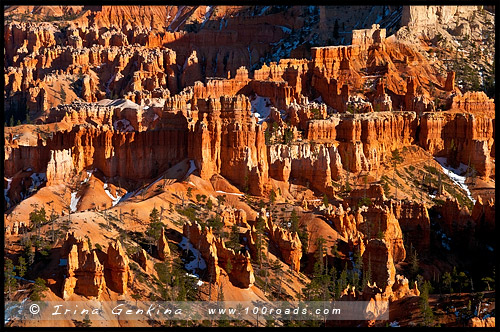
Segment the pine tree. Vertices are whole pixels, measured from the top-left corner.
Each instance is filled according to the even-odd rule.
[[[299,218],[294,208],[291,213],[290,219],[291,227],[291,231],[294,232],[298,232],[299,230]]]
[[[239,236],[239,227],[235,224],[233,224],[231,228],[230,238],[229,243],[229,247],[236,251],[235,252],[239,251],[240,247]]]
[[[273,188],[270,193],[270,204],[273,205],[275,203],[276,199],[276,194]]]
[[[426,326],[431,326],[433,321],[434,316],[431,308],[429,304],[430,281],[424,281],[422,289],[421,287],[420,302],[420,308],[422,313],[423,319],[423,324]]]
[[[32,292],[30,296],[30,300],[35,301],[41,301],[42,298],[45,298],[45,294],[44,296],[43,292],[49,289],[46,285],[45,280],[38,277],[35,281],[35,282],[32,288]]]
[[[265,225],[265,221],[262,216],[258,215],[260,216],[257,218],[256,229],[256,233],[257,237],[256,242],[257,258],[259,262],[260,269],[262,269],[262,260],[263,240]]]
[[[419,270],[419,262],[417,253],[415,249],[414,250],[411,244],[410,246],[410,253],[409,257],[410,269],[410,275],[411,275],[413,279],[417,274]]]
[[[279,282],[278,297],[281,295],[282,281],[283,273],[282,266],[279,260],[277,259],[275,260],[274,260],[271,266],[271,267],[275,273],[278,277],[279,278]]]
[[[359,271],[353,271],[353,286],[355,286],[357,290],[361,287],[360,282],[360,274],[363,268],[363,263],[361,254],[359,248],[357,248],[354,253],[354,267]]]
[[[329,271],[329,284],[328,282],[329,289],[329,293],[333,299],[337,300],[340,295],[336,293],[336,292],[337,272],[335,268],[335,266],[331,266],[330,270]]]
[[[89,314],[87,313],[83,321],[82,327],[91,327],[92,323],[91,325],[91,321],[89,317]]]
[[[445,272],[443,275],[442,282],[443,290],[447,293],[453,293],[452,284],[452,277],[450,273],[449,272]]]
[[[362,287],[364,288],[369,283],[371,284],[372,280],[372,276],[371,257],[371,253],[368,253],[368,264],[365,271],[364,269],[363,272],[363,276]]]
[[[338,19],[336,19],[334,24],[333,35],[334,38],[337,39],[339,38],[339,26]]]
[[[27,260],[28,266],[31,266],[34,262],[35,254],[33,250],[32,245],[31,239],[28,239],[25,244],[24,247],[23,253]]]
[[[340,275],[338,282],[339,287],[338,288],[340,292],[341,292],[346,289],[348,283],[347,278],[348,280],[347,265],[348,264],[344,264],[344,267]]]
[[[325,194],[323,196],[323,203],[325,208],[327,208],[329,204],[328,196]]]
[[[469,284],[469,279],[465,273],[464,272],[460,272],[459,274],[458,272],[457,280],[459,284],[460,294],[461,294],[463,289],[467,287]]]
[[[146,234],[149,238],[150,249],[150,253],[152,253],[152,247],[154,243],[159,237],[160,236],[163,225],[160,221],[159,211],[154,207],[151,212],[149,216],[150,220],[150,223],[146,231]]]
[[[395,182],[396,168],[403,160],[398,149],[396,149],[392,151],[392,154],[391,159],[393,166],[393,172],[394,170],[393,177],[393,182],[395,183],[396,187],[396,193],[395,195],[397,200],[397,197],[398,183]]]
[[[7,290],[8,297],[10,300],[11,295],[15,288],[17,284],[15,278],[14,279],[15,274],[13,262],[8,258],[6,258],[4,264],[4,289]]]
[[[24,257],[19,257],[17,268],[18,273],[19,277],[24,277],[25,274],[27,269],[26,266],[26,262]]]

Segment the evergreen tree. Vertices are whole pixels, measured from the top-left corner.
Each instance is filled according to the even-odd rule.
[[[34,263],[35,254],[32,247],[33,246],[31,241],[29,238],[24,245],[23,254],[26,258],[29,267],[30,266]]]
[[[392,154],[391,159],[393,166],[393,172],[394,170],[393,177],[393,182],[396,186],[396,197],[397,199],[397,194],[398,184],[395,182],[396,168],[401,162],[402,164],[403,159],[398,149],[396,149],[392,151]]]
[[[291,227],[291,231],[294,232],[298,232],[299,230],[299,218],[294,208],[291,213],[290,219]]]
[[[263,253],[262,253],[264,246],[264,233],[266,225],[265,226],[265,221],[263,217],[259,215],[256,225],[256,233],[257,237],[256,242],[257,258],[259,262],[259,266],[261,270],[262,268],[262,259]]]
[[[26,262],[24,257],[19,257],[17,268],[18,273],[19,277],[24,277],[25,274],[27,269],[26,266]]]
[[[464,272],[460,272],[459,274],[458,272],[457,280],[459,285],[460,293],[461,294],[463,289],[469,286],[469,279],[465,273]]]
[[[344,264],[344,267],[340,275],[339,280],[340,290],[345,290],[347,286],[348,282],[347,264]]]
[[[92,323],[91,325],[91,321],[89,317],[89,314],[87,313],[83,321],[82,327],[91,327]]]
[[[355,286],[357,290],[358,288],[359,290],[362,285],[360,283],[360,276],[361,272],[363,269],[363,265],[362,256],[360,252],[359,248],[357,248],[354,253],[354,261],[353,282],[353,286]]]
[[[239,236],[239,227],[235,224],[233,224],[231,228],[230,238],[229,243],[229,247],[236,251],[235,252],[239,251],[240,247]]]
[[[485,277],[481,279],[485,284],[487,286],[487,290],[489,291],[491,290],[491,286],[489,285],[495,285],[495,280],[493,278],[489,277]]]
[[[449,272],[445,272],[443,275],[442,282],[442,289],[447,293],[453,293],[452,284],[452,277],[450,273]]]
[[[152,248],[153,244],[157,241],[161,233],[161,228],[162,230],[163,225],[160,221],[160,218],[159,211],[154,207],[151,212],[149,216],[150,219],[150,223],[146,231],[146,235],[147,235],[149,239],[150,249],[150,253],[152,253]]]
[[[323,203],[325,208],[327,208],[329,204],[328,196],[325,194],[323,196]]]
[[[281,295],[282,279],[283,273],[282,266],[279,260],[277,259],[272,262],[271,268],[275,273],[278,277],[279,282],[278,297]]]
[[[45,298],[45,295],[42,293],[47,290],[48,290],[48,288],[44,279],[37,277],[39,278],[36,278],[35,282],[32,288],[32,292],[30,296],[30,300],[35,301],[41,301],[42,298]]]
[[[12,293],[15,289],[17,284],[15,278],[15,274],[13,262],[8,258],[6,258],[4,264],[4,289],[7,290],[8,298],[10,299]]]
[[[431,326],[433,321],[434,316],[431,308],[429,304],[430,281],[425,281],[421,289],[420,298],[420,308],[422,313],[424,326]]]
[[[337,274],[335,267],[336,266],[331,266],[329,272],[329,284],[328,282],[329,288],[329,294],[336,300],[339,298],[340,294],[341,293],[337,294],[336,292]]]
[[[276,196],[277,197],[275,192],[273,188],[270,193],[270,203],[272,206],[275,202],[276,200]]]
[[[334,24],[333,35],[334,38],[337,39],[339,38],[339,26],[338,19],[336,19]]]
[[[410,253],[409,258],[410,268],[410,272],[411,278],[413,278],[418,274],[419,270],[419,262],[417,253],[415,249],[414,250],[411,244],[410,246]]]
[[[368,253],[368,264],[365,270],[363,270],[363,278],[362,285],[360,285],[364,288],[369,282],[371,285],[372,281],[372,276],[371,257],[371,253]]]

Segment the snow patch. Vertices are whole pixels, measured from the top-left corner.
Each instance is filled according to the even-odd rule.
[[[435,157],[435,160],[439,163],[443,170],[443,171],[451,180],[465,191],[472,202],[475,204],[476,200],[473,198],[471,193],[468,187],[465,183],[466,178],[465,174],[468,168],[467,165],[460,163],[460,165],[457,169],[447,166],[446,157]]]
[[[130,191],[132,192],[128,192],[120,199],[119,203],[120,202],[124,201],[131,197],[134,193],[134,191]]]
[[[32,184],[29,189],[30,193],[32,191],[34,191],[40,187],[43,183],[47,181],[46,174],[47,173],[34,173],[30,176],[32,179]]]
[[[257,14],[257,16],[262,16],[269,8],[269,6],[264,6],[260,12],[260,13]]]
[[[116,197],[113,196],[107,188],[108,188],[108,184],[106,182],[103,186],[105,192],[112,201],[112,206],[114,206],[119,203],[122,197],[118,195],[118,191],[116,194]]]
[[[24,304],[28,299],[29,298],[26,298],[22,300],[20,304],[16,304],[18,303],[16,302],[5,303],[5,306],[4,321],[6,325],[10,320],[18,315],[22,309]]]
[[[255,95],[255,96],[251,98],[251,111],[256,118],[258,119],[258,123],[261,124],[267,119],[270,114],[270,110],[271,104],[270,99],[267,97],[260,97],[262,96]]]
[[[113,125],[114,125],[114,129],[117,131],[124,132],[131,132],[135,131],[135,128],[131,125],[129,120],[125,119],[120,119],[122,120],[116,120]]]
[[[391,322],[389,326],[392,327],[400,327],[399,323],[398,321],[394,321],[392,322]]]
[[[216,193],[228,194],[232,195],[243,196],[244,194],[235,193],[231,193],[223,191],[216,191]]]
[[[197,168],[195,164],[194,160],[190,160],[190,167],[187,173],[186,172],[186,177],[187,177],[193,173]]]
[[[87,176],[81,183],[81,184],[85,184],[85,183],[89,182],[90,179],[93,172],[93,170],[89,171],[86,171],[87,175]]]
[[[196,270],[201,270],[206,269],[207,266],[199,251],[195,248],[193,246],[188,240],[186,237],[183,237],[181,242],[178,245],[184,250],[188,250],[193,254],[194,258],[193,260],[189,262],[185,262],[185,266],[186,270],[187,270],[196,277],[198,278],[200,277],[196,274]]]
[[[8,209],[10,206],[10,200],[8,196],[8,192],[10,189],[11,184],[12,180],[12,178],[6,178],[7,182],[7,187],[8,188],[4,189],[4,198],[7,204],[6,204]]]
[[[280,27],[284,33],[286,33],[290,34],[292,30],[290,28],[283,26],[278,25],[278,27]]]
[[[70,206],[71,212],[76,212],[77,206],[78,203],[81,197],[78,197],[77,199],[77,192],[73,192],[72,194],[71,192],[71,199]]]
[[[171,27],[173,23],[177,20],[185,6],[180,6],[178,9],[178,10],[174,18],[171,22],[169,26],[167,28],[168,31],[171,31]],[[170,18],[170,15],[169,16]]]

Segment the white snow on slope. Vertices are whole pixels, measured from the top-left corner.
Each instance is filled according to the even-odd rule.
[[[235,193],[231,193],[223,191],[219,191],[221,190],[215,192],[218,192],[216,193],[228,194],[232,195],[243,196],[244,194]]]
[[[389,326],[392,327],[400,327],[399,323],[398,321],[394,321],[392,322],[391,322]]]
[[[475,203],[475,199],[473,198],[471,193],[468,187],[465,183],[466,177],[461,175],[467,171],[467,165],[460,163],[460,165],[457,169],[447,166],[447,161],[446,157],[435,157],[435,160],[440,164],[442,168],[444,173],[456,184],[462,188],[467,194],[473,203]]]
[[[195,248],[193,246],[188,240],[186,237],[183,237],[181,243],[180,241],[179,246],[184,250],[189,250],[193,254],[194,258],[193,260],[189,262],[185,262],[185,268],[191,273],[198,278],[200,277],[195,273],[197,269],[201,270],[206,269],[207,266],[199,251]]]
[[[263,7],[261,11],[259,11],[261,12],[256,15],[258,16],[262,16],[269,8],[269,6],[264,6],[266,7]]]
[[[87,175],[87,176],[81,183],[81,184],[85,184],[85,183],[89,182],[90,179],[93,172],[93,170],[89,171],[86,171]]]
[[[280,27],[284,33],[289,33],[287,34],[291,33],[292,30],[290,28],[283,26],[278,25],[278,27]]]
[[[7,208],[11,207],[10,206],[10,200],[8,196],[8,192],[10,189],[11,184],[12,180],[12,178],[6,178],[7,182],[7,187],[8,188],[4,189],[4,198],[6,202]]]
[[[271,103],[269,98],[267,97],[263,97],[256,95],[255,97],[251,97],[250,102],[251,100],[251,111],[256,118],[258,119],[258,123],[261,124],[267,119],[270,114],[270,109]]]
[[[108,184],[106,182],[103,187],[104,189],[109,198],[110,197],[112,201],[112,206],[114,206],[119,203],[122,197],[118,195],[118,192],[116,193],[117,195],[116,197],[113,196],[107,188],[108,188]]]
[[[24,307],[24,303],[29,299],[25,297],[25,299],[21,301],[21,303],[15,301],[9,302],[6,303],[4,315],[4,321],[6,325],[12,318],[19,317],[18,313],[22,311],[20,309]]]
[[[70,206],[71,212],[76,212],[77,208],[77,205],[80,199],[80,197],[77,198],[77,192],[73,192],[72,194],[71,192],[71,199]]]
[[[32,183],[29,189],[29,193],[30,192],[37,190],[43,183],[47,181],[46,174],[47,173],[34,173],[30,176],[32,180]]]
[[[122,119],[114,122],[114,129],[118,131],[125,132],[132,132],[136,130],[134,128],[127,119]]]
[[[195,164],[194,160],[190,160],[190,167],[188,171],[185,176],[186,178],[194,172],[197,168]]]
[[[130,191],[132,192],[127,192],[120,200],[119,202],[127,200],[129,198],[134,195],[134,191]]]

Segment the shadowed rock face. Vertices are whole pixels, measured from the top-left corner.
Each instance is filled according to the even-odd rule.
[[[121,294],[127,292],[127,285],[129,277],[130,270],[129,269],[129,260],[119,241],[117,239],[114,243],[110,243],[108,248],[107,257],[107,264],[106,269],[109,269],[110,273],[109,288]]]
[[[237,253],[232,249],[226,247],[223,239],[214,236],[211,228],[205,228],[202,230],[201,226],[195,221],[192,223],[188,222],[184,224],[183,231],[184,235],[201,254],[207,264],[207,268],[212,282],[219,283],[221,268],[226,271],[232,284],[241,288],[249,288],[255,281],[254,272],[250,261],[250,257],[248,253],[245,254]]]
[[[379,288],[384,289],[388,286],[392,287],[395,281],[395,270],[394,263],[391,252],[388,245],[385,240],[373,239],[367,242],[366,248],[362,256],[363,260],[363,265],[364,271],[368,271],[369,266],[371,270],[372,281],[373,280]]]
[[[67,257],[67,262],[65,278],[62,287],[63,298],[68,299],[73,293],[86,296],[99,298],[106,287],[120,294],[127,293],[127,286],[129,278],[129,260],[119,241],[111,242],[107,253],[97,252],[97,249],[89,250],[87,241],[80,238],[75,238],[73,232],[65,237],[66,238],[61,249],[61,257]]]
[[[478,63],[489,57],[483,43],[484,20],[492,15],[467,6],[383,7],[362,6],[354,13],[338,13],[341,7],[289,6],[67,6],[11,8],[24,18],[22,22],[7,20],[4,28],[6,112],[27,111],[34,125],[6,126],[4,138],[5,200],[9,202],[5,234],[15,237],[33,231],[27,217],[18,221],[21,202],[33,193],[55,197],[54,188],[72,189],[60,195],[62,209],[77,194],[70,185],[92,170],[95,179],[107,184],[100,192],[117,198],[124,186],[130,195],[117,206],[122,223],[121,207],[162,199],[171,205],[170,211],[177,231],[162,229],[156,244],[157,256],[141,250],[132,257],[149,276],[158,272],[147,268],[159,261],[176,260],[177,250],[170,251],[169,242],[181,237],[178,220],[185,220],[174,198],[184,201],[184,189],[189,186],[200,198],[187,200],[207,216],[213,214],[201,203],[224,197],[216,212],[226,231],[236,224],[242,252],[226,247],[227,238],[219,237],[201,222],[185,222],[181,234],[197,249],[208,267],[203,280],[222,286],[226,273],[236,296],[262,296],[251,261],[258,256],[257,220],[263,219],[264,244],[269,246],[268,257],[274,255],[292,270],[281,295],[294,297],[311,279],[308,269],[316,251],[312,238],[324,237],[339,253],[325,256],[328,264],[354,266],[353,253],[361,254],[364,274],[370,272],[372,281],[363,289],[345,288],[341,294],[343,300],[369,300],[372,313],[381,310],[381,301],[396,301],[421,294],[400,272],[407,266],[403,236],[441,275],[456,258],[454,248],[437,259],[429,249],[436,247],[430,221],[450,237],[477,250],[478,234],[494,233],[495,201],[477,198],[472,211],[454,199],[439,200],[453,195],[449,186],[443,196],[429,193],[425,200],[415,199],[427,189],[410,184],[413,176],[433,163],[432,157],[444,157],[453,169],[467,164],[489,187],[495,175],[495,103],[484,92],[470,91],[462,85],[460,68],[454,73],[439,57],[451,57],[457,46],[445,50],[439,36],[453,44],[454,37],[471,36],[471,44],[481,44]],[[106,252],[88,247],[88,242],[69,233],[61,249],[61,258],[67,259],[61,291],[66,301],[74,294],[99,298],[148,291],[149,285],[133,277],[126,250],[118,240],[109,242]],[[289,208],[298,208],[300,219],[299,233],[286,228]],[[409,154],[399,171],[410,175],[400,176],[390,159],[395,149]],[[390,199],[393,182],[404,184],[406,200]],[[325,13],[335,13],[342,25],[341,38],[332,38],[333,22]],[[45,173],[47,188],[34,188],[33,173]],[[90,213],[90,194],[78,203],[78,213]],[[469,326],[493,326],[495,319],[470,319]],[[189,171],[170,177],[168,170],[178,172],[183,164]],[[137,228],[148,225],[131,213]],[[49,22],[31,21],[31,17],[52,17]],[[274,289],[267,290],[262,297],[274,298]],[[425,164],[411,169],[414,158]],[[425,278],[432,269],[422,263]],[[260,210],[268,201],[273,211]],[[283,276],[272,267],[271,276]],[[362,20],[361,29],[350,30]],[[131,231],[125,217],[124,231]],[[152,186],[163,179],[163,186]],[[271,204],[271,194],[278,198]]]

